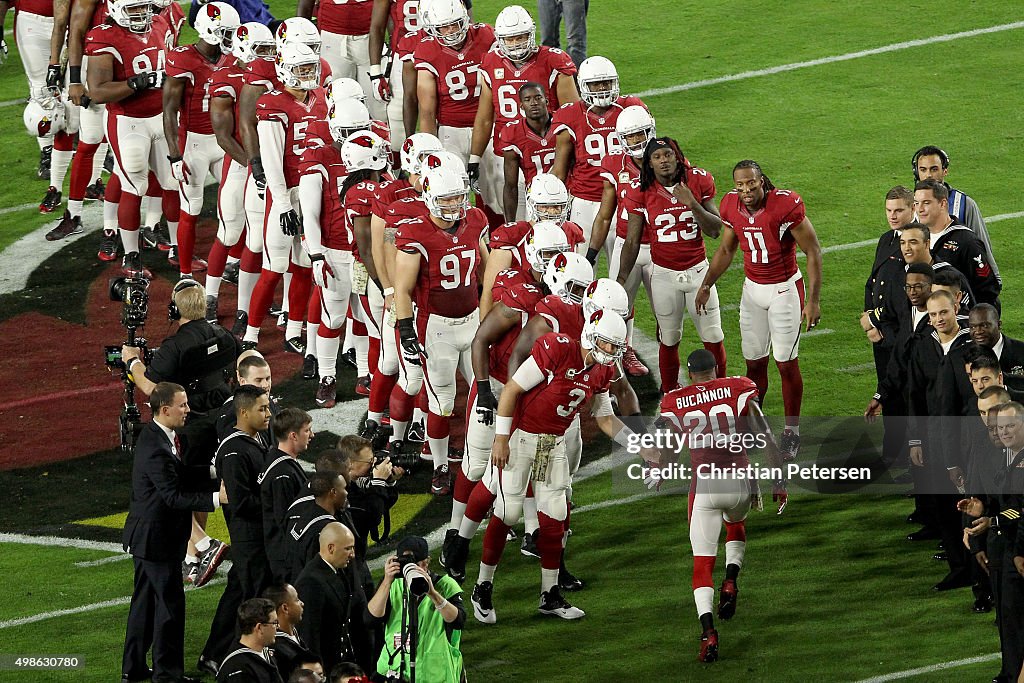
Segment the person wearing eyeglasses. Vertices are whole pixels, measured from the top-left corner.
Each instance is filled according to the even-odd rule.
[[[283,683],[270,649],[274,645],[279,622],[274,603],[270,600],[263,598],[253,598],[243,602],[238,611],[238,626],[241,633],[237,646],[225,658],[221,664],[217,676],[218,683],[234,682],[242,680],[252,683]]]

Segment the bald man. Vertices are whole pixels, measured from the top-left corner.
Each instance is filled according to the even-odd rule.
[[[329,671],[342,660],[353,661],[350,633],[353,628],[362,628],[361,621],[354,625],[350,624],[353,613],[360,619],[364,608],[365,598],[352,577],[351,572],[344,571],[355,556],[355,537],[350,529],[337,521],[323,527],[319,537],[320,551],[306,564],[295,583],[295,587],[304,605],[303,618],[298,627],[299,633],[311,652],[320,657],[325,671]]]

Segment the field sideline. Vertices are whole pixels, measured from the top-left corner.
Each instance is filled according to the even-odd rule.
[[[973,196],[986,214],[1007,293],[1003,298],[1004,329],[1011,337],[1024,337],[1016,291],[1024,273],[1024,258],[1009,247],[1024,226],[1024,200],[1006,189],[1005,171],[1016,166],[1021,144],[1015,92],[1003,75],[1024,69],[1019,11],[1009,3],[914,2],[897,13],[880,0],[858,0],[840,5],[815,0],[797,0],[783,7],[745,6],[714,0],[697,9],[664,0],[650,0],[627,17],[611,2],[591,6],[590,54],[608,55],[619,67],[623,91],[645,94],[661,133],[676,137],[691,160],[715,174],[719,197],[731,186],[730,169],[741,158],[757,158],[778,186],[800,191],[826,251],[820,334],[805,338],[801,356],[806,388],[803,413],[824,416],[859,415],[873,388],[872,357],[857,323],[872,243],[884,226],[881,197],[894,183],[910,184],[910,153],[923,144],[943,145],[953,159],[950,182]],[[909,502],[899,496],[796,494],[784,516],[751,512],[739,615],[719,626],[723,660],[709,667],[696,662],[698,628],[691,599],[685,497],[623,488],[620,471],[599,473],[574,487],[574,530],[569,564],[589,585],[570,599],[589,613],[581,623],[567,623],[535,616],[538,568],[510,546],[496,580],[497,627],[470,622],[462,641],[471,681],[636,679],[788,681],[987,680],[996,672],[998,642],[991,615],[972,615],[969,592],[935,595],[928,589],[943,574],[929,547],[904,542]],[[131,593],[130,563],[109,560],[115,547],[35,546],[0,534],[0,569],[11,589],[0,611],[0,654],[80,654],[88,661],[84,672],[30,674],[0,670],[0,680],[91,681],[113,679],[119,666],[126,608],[122,599]],[[18,503],[0,514],[0,532],[89,538],[102,545],[117,542],[117,530],[74,522],[124,512],[124,457],[108,452],[57,465],[0,473],[0,484]],[[0,178],[0,262],[7,262],[17,240],[52,221],[33,210],[46,185],[34,179],[35,142],[24,133],[16,100],[25,95],[20,65],[11,40],[11,55],[0,75],[0,140],[8,160]],[[190,592],[186,665],[193,665],[220,593],[217,586]],[[22,292],[0,293],[0,324],[16,325],[15,311],[29,310],[48,274],[35,272]],[[52,271],[65,256],[83,268],[95,236],[85,234],[76,244],[58,245],[47,265]],[[447,504],[431,504],[408,521],[408,528],[427,533],[448,517]],[[723,316],[731,373],[743,372],[734,308]],[[274,373],[290,400],[311,408],[310,386]],[[738,303],[741,275],[733,270],[719,285],[723,305]],[[637,328],[654,337],[654,319],[642,294]],[[476,19],[492,22],[502,3],[477,0]],[[775,371],[765,412],[782,412]],[[648,380],[636,385],[648,410],[653,410],[654,385]],[[47,612],[97,606],[84,612],[25,622]],[[609,451],[603,438],[587,451],[591,461]],[[696,345],[695,334],[686,326],[683,349]],[[0,430],[0,450],[17,447]],[[285,2],[271,2],[271,8],[286,17]]]

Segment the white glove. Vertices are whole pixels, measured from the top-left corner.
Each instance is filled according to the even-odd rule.
[[[373,98],[379,102],[386,103],[392,99],[392,92],[387,77],[382,73],[382,69],[380,65],[370,65],[370,69],[369,74],[371,82],[371,87]]]
[[[169,156],[168,159],[170,163],[172,177],[176,180],[184,184],[188,184],[191,171],[184,161],[182,157],[175,157]]]
[[[310,257],[312,262],[313,278],[315,284],[325,290],[332,291],[332,285],[335,275],[333,269],[322,254],[317,254]]]
[[[8,46],[5,40],[0,36],[0,65],[4,64],[9,54]]]

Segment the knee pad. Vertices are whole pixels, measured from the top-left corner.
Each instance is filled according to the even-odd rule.
[[[566,494],[567,488],[558,487],[554,488],[545,483],[536,483],[534,486],[534,492],[537,504],[537,509],[539,513],[543,513],[555,521],[562,522],[566,520],[568,513],[568,503]]]

